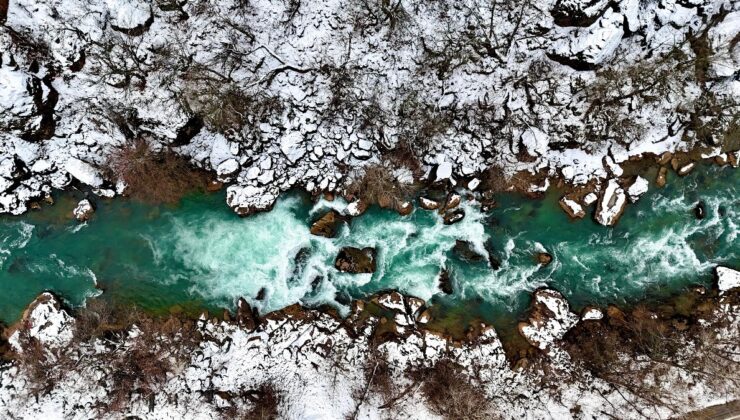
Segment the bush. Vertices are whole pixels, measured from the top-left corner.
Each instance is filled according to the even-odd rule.
[[[153,151],[145,140],[137,137],[116,149],[109,155],[108,168],[111,177],[126,184],[128,194],[132,197],[148,203],[175,203],[188,193],[205,187],[208,178],[205,172],[193,168],[185,158],[176,154],[169,149],[159,152]]]
[[[440,360],[434,367],[420,371],[416,374],[422,382],[421,390],[425,397],[429,407],[432,412],[447,419],[466,419],[470,420],[485,419],[494,419],[499,417],[490,401],[482,389],[472,384],[470,378],[462,372],[462,367],[449,360]]]
[[[251,410],[247,412],[244,418],[248,420],[272,420],[278,418],[279,408],[282,397],[273,385],[268,383],[269,384],[264,384],[254,393],[255,395],[251,399],[254,404]]]
[[[352,181],[346,189],[346,193],[351,196],[357,196],[363,200],[368,204],[376,204],[384,208],[399,208],[400,204],[408,200],[414,192],[414,185],[400,182],[394,175],[394,167],[389,164],[375,164],[364,167],[362,172],[356,175],[354,181]]]

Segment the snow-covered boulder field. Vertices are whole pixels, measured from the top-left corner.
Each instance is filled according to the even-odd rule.
[[[689,336],[680,339],[684,350],[666,357],[692,357],[710,351],[713,355],[729,355],[725,365],[681,370],[682,364],[667,368],[662,360],[652,368],[650,362],[640,358],[631,361],[629,352],[614,359],[616,373],[625,368],[616,381],[584,369],[592,360],[578,360],[578,346],[589,346],[614,331],[629,335],[634,319],[658,319],[658,315],[642,312],[627,314],[611,306],[606,311],[588,306],[580,318],[572,312],[561,293],[544,288],[535,292],[532,311],[519,330],[535,347],[520,349],[514,366],[502,340],[491,326],[473,323],[461,341],[427,327],[434,314],[423,300],[393,292],[383,293],[367,301],[355,301],[348,319],[339,319],[330,314],[293,306],[257,319],[243,299],[236,314],[223,321],[203,315],[196,321],[151,321],[140,321],[122,331],[90,336],[104,315],[72,317],[51,293],[44,293],[24,311],[23,319],[3,333],[10,345],[9,360],[0,364],[0,415],[4,418],[118,418],[130,416],[145,419],[248,418],[255,409],[282,418],[437,418],[443,412],[429,389],[445,392],[428,381],[443,380],[434,370],[457,365],[456,380],[471,384],[468,388],[449,385],[478,394],[476,401],[501,418],[642,418],[646,410],[663,419],[740,397],[737,387],[727,386],[738,363],[736,348],[740,334],[740,295],[729,291],[719,297],[716,290],[695,295],[703,320],[693,327],[716,338],[697,343]],[[456,397],[441,403],[481,414],[480,407],[465,407],[463,398],[471,398],[471,394],[452,394]],[[623,382],[632,371],[653,374],[656,382],[638,375],[649,388],[641,388],[641,382]],[[684,317],[663,320],[662,335],[674,330],[675,322],[684,323],[680,331],[687,331]],[[713,376],[702,373],[719,367],[726,375]],[[670,392],[670,402],[651,400]],[[390,314],[377,318],[378,307]],[[184,337],[200,337],[186,345]],[[157,366],[169,366],[164,374]]]
[[[142,0],[12,0],[0,32],[0,162],[13,161],[19,170],[0,177],[0,213],[19,214],[54,190],[76,184],[108,198],[118,193],[105,168],[109,154],[125,142],[143,138],[156,150],[167,146],[197,166],[214,172],[227,186],[227,204],[242,214],[269,209],[282,192],[297,186],[311,192],[341,191],[351,171],[383,160],[407,167],[406,172],[444,184],[479,188],[480,175],[493,166],[503,178],[524,172],[533,178],[526,191],[541,193],[556,179],[582,186],[593,180],[606,192],[596,219],[608,225],[616,220],[625,197],[634,200],[645,185],[636,183],[626,195],[610,181],[623,175],[619,164],[631,159],[700,148],[704,157],[733,156],[738,146],[725,138],[733,113],[711,111],[735,109],[740,95],[738,30],[740,3],[727,0],[673,1],[620,1],[541,0],[490,5],[472,0],[457,2],[398,1],[390,10],[380,2],[346,0],[307,2],[255,0],[160,2]],[[581,218],[580,202],[563,202],[565,210]]]

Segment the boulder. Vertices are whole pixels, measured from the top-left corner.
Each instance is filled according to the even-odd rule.
[[[545,266],[549,265],[552,261],[553,259],[552,255],[546,252],[540,252],[536,254],[536,258],[539,265]]]
[[[344,211],[345,214],[352,217],[356,217],[361,215],[367,210],[368,206],[366,203],[360,200],[356,200],[348,204]]]
[[[426,210],[435,210],[439,208],[440,207],[440,203],[434,200],[429,199],[424,197],[420,197],[419,200],[420,207]]]
[[[346,222],[346,218],[334,210],[330,210],[311,225],[310,232],[313,235],[331,238],[335,237],[342,225]]]
[[[648,181],[644,178],[640,176],[637,176],[634,182],[628,187],[627,192],[630,202],[634,203],[638,200],[640,196],[641,196],[648,191]]]
[[[410,215],[413,211],[413,205],[409,202],[404,202],[399,204],[398,203],[396,210],[401,216],[405,216]]]
[[[568,303],[560,293],[554,290],[548,289],[540,289],[534,293],[532,306],[527,321],[519,323],[518,328],[520,333],[529,343],[538,348],[544,350],[555,341],[561,339],[569,329],[573,327],[580,318],[571,312]]]
[[[585,211],[582,206],[575,201],[566,197],[562,197],[559,202],[560,206],[568,215],[570,217],[574,219],[583,218],[585,215]]]
[[[463,199],[459,194],[453,193],[448,196],[445,202],[444,206],[439,210],[441,215],[442,214],[447,211],[452,210],[458,207]]]
[[[740,271],[735,270],[727,267],[717,266],[715,271],[718,287],[721,293],[728,291],[735,288],[740,288]]]
[[[665,186],[667,182],[667,171],[668,171],[666,167],[661,167],[658,172],[656,179],[656,187],[657,185],[660,189],[661,188]]]
[[[73,211],[73,216],[79,221],[86,221],[90,219],[95,210],[91,202],[87,199],[82,199],[78,204]]]
[[[452,249],[452,252],[464,261],[469,262],[481,262],[485,260],[485,256],[482,255],[475,250],[473,245],[471,242],[463,240],[456,240],[456,242]]]
[[[600,199],[598,200],[595,218],[597,222],[605,226],[611,226],[615,225],[623,213],[626,206],[626,193],[615,179],[611,179],[604,190]]]
[[[679,176],[684,176],[691,172],[694,168],[695,167],[695,163],[691,162],[684,165],[678,168],[677,172]]]
[[[604,313],[598,308],[591,306],[587,306],[582,310],[580,319],[583,321],[595,321],[600,320],[604,318]]]
[[[439,275],[438,284],[439,282],[439,288],[443,293],[448,294],[452,294],[454,290],[453,287],[451,277],[450,279],[449,273],[446,269],[442,269]]]
[[[340,271],[354,274],[371,273],[375,272],[376,268],[376,252],[374,248],[368,247],[362,249],[351,247],[346,247],[341,249],[335,260],[335,267]]]
[[[237,309],[236,320],[239,325],[251,331],[257,326],[258,320],[253,310],[246,300],[240,297],[237,303]]]
[[[705,206],[703,202],[699,201],[694,208],[694,214],[697,219],[700,220],[704,219],[706,215]]]
[[[464,218],[465,214],[464,210],[460,209],[456,209],[458,210],[454,210],[447,213],[443,216],[443,223],[446,225],[450,225],[456,223],[460,221]]]

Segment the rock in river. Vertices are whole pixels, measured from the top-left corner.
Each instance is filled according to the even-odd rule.
[[[335,237],[341,226],[347,219],[335,210],[331,210],[313,223],[310,229],[311,234],[331,238]]]
[[[335,267],[340,271],[356,274],[365,273],[373,273],[376,269],[376,252],[374,248],[367,247],[362,249],[351,247],[346,247],[341,249],[335,261]]]
[[[94,208],[91,202],[87,199],[81,200],[73,211],[74,217],[79,221],[85,221],[89,220],[91,216],[94,212]]]

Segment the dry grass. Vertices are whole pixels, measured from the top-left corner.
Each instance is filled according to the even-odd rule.
[[[178,202],[181,198],[192,191],[204,188],[207,182],[208,178],[205,172],[193,168],[185,158],[176,154],[170,150],[158,152],[153,151],[145,140],[138,138],[127,142],[122,146],[116,149],[110,154],[107,165],[111,176],[115,179],[126,183],[128,195],[136,199],[149,203],[163,203],[170,204]]]

